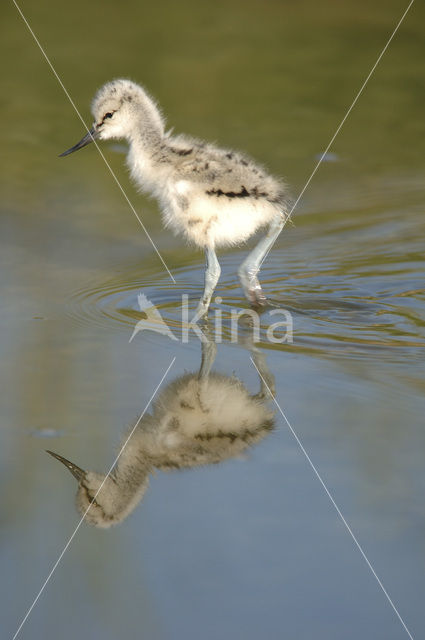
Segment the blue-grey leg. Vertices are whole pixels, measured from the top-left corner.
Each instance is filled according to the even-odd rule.
[[[267,233],[250,253],[238,269],[238,273],[244,293],[247,298],[252,304],[263,305],[266,303],[266,297],[262,290],[261,286],[257,277],[261,264],[278,237],[286,221],[286,217],[284,213],[280,213],[271,224]]]
[[[199,379],[206,379],[210,372],[216,357],[217,349],[217,345],[207,334],[207,338],[206,342],[202,342],[202,352],[201,365],[198,374]]]
[[[260,399],[272,399],[275,395],[275,379],[268,367],[264,354],[254,345],[250,348],[252,360],[253,360],[260,378],[260,392],[255,396]]]
[[[203,295],[198,304],[196,315],[200,317],[207,313],[210,304],[211,298],[221,273],[221,269],[215,252],[213,248],[207,248],[205,253],[206,255],[205,282]]]
[[[263,400],[273,399],[275,395],[275,379],[268,366],[263,351],[257,347],[254,341],[252,332],[247,332],[241,339],[239,343],[249,350],[251,359],[253,362],[260,379],[260,390],[254,397]]]

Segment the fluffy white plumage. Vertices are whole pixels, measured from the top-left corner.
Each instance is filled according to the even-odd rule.
[[[129,143],[127,162],[133,179],[141,189],[155,197],[159,202],[165,225],[177,233],[181,233],[192,243],[204,249],[207,255],[207,268],[204,294],[198,309],[202,313],[206,312],[221,270],[214,252],[216,247],[244,242],[261,227],[269,225],[269,232],[239,270],[242,285],[249,301],[262,305],[266,300],[256,276],[262,261],[283,227],[287,211],[287,198],[285,185],[244,154],[183,135],[175,136],[166,132],[164,120],[157,105],[144,88],[129,80],[118,79],[104,85],[97,93],[92,104],[94,123],[90,132],[76,145],[61,155],[66,155],[86,145],[93,139],[126,139]]]
[[[236,378],[213,372],[206,377],[190,374],[179,377],[161,392],[154,404],[152,414],[143,417],[120,456],[117,465],[108,477],[92,471],[84,471],[58,454],[49,452],[66,466],[78,480],[79,484],[76,499],[77,510],[83,515],[90,508],[86,516],[87,522],[101,528],[107,528],[124,520],[133,510],[140,501],[148,488],[149,475],[155,468],[164,471],[187,468],[216,463],[240,455],[248,448],[263,439],[274,428],[274,413],[266,406],[264,394],[251,395],[241,382]],[[104,484],[100,492],[95,496],[104,480]]]

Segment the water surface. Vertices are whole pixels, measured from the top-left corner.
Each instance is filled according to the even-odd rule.
[[[194,334],[188,345],[145,330],[128,341],[141,314],[136,297],[143,292],[158,309],[176,337],[181,338],[181,294],[188,294],[193,308],[202,289],[203,256],[163,230],[155,203],[138,195],[129,182],[120,147],[104,144],[104,152],[177,281],[174,286],[94,147],[62,160],[56,156],[82,137],[82,126],[12,4],[2,7],[4,31],[2,203],[1,208],[1,342],[3,526],[2,531],[2,629],[11,638],[79,521],[74,506],[75,480],[43,451],[51,448],[85,468],[107,472],[127,426],[134,425],[174,357],[167,381],[200,368],[201,345]],[[263,268],[261,280],[274,305],[290,310],[294,323],[294,343],[272,344],[264,338],[272,307],[263,313],[260,349],[275,380],[278,402],[414,637],[424,636],[423,594],[425,589],[424,215],[423,8],[415,3],[303,198]],[[21,638],[112,638],[184,639],[247,638],[400,639],[408,637],[319,482],[276,405],[276,429],[241,458],[182,472],[157,473],[142,503],[124,523],[104,532],[83,524],[21,632]],[[23,11],[88,123],[89,103],[97,86],[121,74],[145,84],[164,108],[170,127],[247,151],[289,182],[296,198],[406,6],[395,0],[359,8],[357,2],[262,2],[174,3],[167,0],[148,6],[133,2],[60,5],[22,3]],[[247,250],[242,247],[220,253],[223,272],[211,310],[223,313],[223,342],[219,344],[214,370],[238,377],[251,393],[258,392],[258,374],[252,365],[244,328],[239,343],[231,343],[228,316],[232,308],[247,308],[235,273]]]

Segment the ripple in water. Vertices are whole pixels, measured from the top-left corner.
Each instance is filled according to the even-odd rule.
[[[261,313],[261,341],[264,347],[286,350],[300,349],[304,352],[330,357],[335,353],[362,357],[380,352],[381,357],[396,358],[414,357],[422,358],[424,343],[424,305],[425,295],[420,270],[423,258],[410,244],[408,253],[396,242],[384,242],[389,229],[380,227],[379,220],[375,220],[375,233],[368,226],[368,241],[352,242],[346,253],[335,250],[335,238],[323,234],[319,240],[303,242],[300,246],[274,250],[263,266],[260,278],[271,305]],[[142,292],[160,312],[163,319],[176,336],[180,338],[182,327],[181,302],[183,293],[189,295],[190,318],[202,292],[204,270],[203,261],[172,269],[177,285],[171,282],[166,271],[146,271],[141,264],[131,265],[109,280],[91,283],[71,296],[69,314],[74,321],[108,328],[114,326],[131,334],[136,323],[145,316],[139,309],[137,297]],[[222,275],[212,302],[209,318],[212,326],[217,313],[222,317],[222,341],[231,341],[230,309],[248,309],[249,305],[242,294],[237,277],[237,268],[246,252],[234,251],[220,257]],[[294,331],[292,344],[269,344],[265,332],[269,325],[284,318],[272,313],[275,308],[284,308],[292,314]],[[242,322],[241,337],[251,328]],[[218,305],[217,296],[222,299]]]

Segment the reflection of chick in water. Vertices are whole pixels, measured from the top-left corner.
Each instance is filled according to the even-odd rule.
[[[184,375],[169,384],[160,394],[154,403],[152,414],[143,417],[95,499],[94,498],[106,476],[92,471],[86,472],[57,454],[49,452],[66,466],[77,479],[79,483],[76,500],[78,510],[83,515],[92,502],[85,519],[93,525],[106,528],[125,519],[140,501],[147,489],[149,473],[156,468],[162,470],[179,469],[214,463],[236,456],[265,437],[274,428],[273,414],[265,405],[272,384],[269,372],[263,374],[264,379],[269,379],[269,385],[261,383],[261,392],[252,396],[238,379],[209,371],[215,356],[215,343],[209,343],[203,346],[203,360],[199,373]],[[258,351],[253,353],[258,365],[265,366]]]

